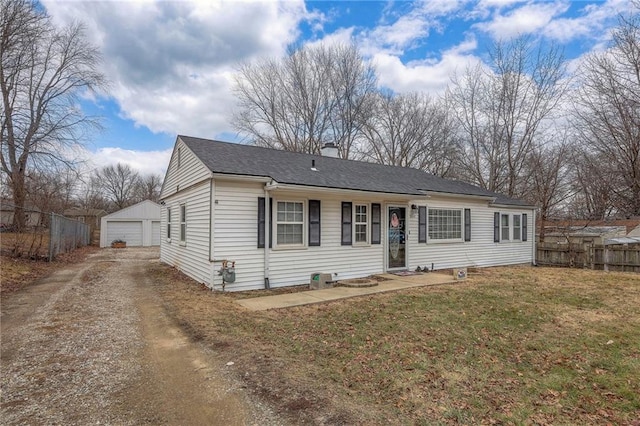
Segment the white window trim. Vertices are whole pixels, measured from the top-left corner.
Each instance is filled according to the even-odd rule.
[[[427,244],[431,244],[456,243],[464,242],[464,208],[460,208],[442,207],[435,206],[431,207],[427,206],[426,230],[427,234]],[[432,237],[429,232],[429,228],[430,224],[429,215],[430,210],[446,210],[459,211],[461,216],[460,231],[461,238],[437,239]]]
[[[180,204],[179,215],[179,224],[180,222],[179,233],[180,245],[186,245],[187,229],[186,206],[185,202],[184,204]],[[184,236],[183,233],[183,225],[184,227]],[[184,210],[184,214],[183,216],[183,212]]]
[[[507,242],[511,241],[512,233],[512,225],[511,214],[501,212],[500,215],[500,242]],[[503,224],[503,218],[506,216],[509,222],[507,225],[507,230],[508,238],[504,239],[504,233],[505,227]]]
[[[511,235],[512,241],[517,242],[521,242],[522,240],[522,214],[512,214],[512,218],[511,223],[512,224]],[[519,233],[518,238],[515,238],[515,228],[516,230],[515,221],[515,216],[519,217]]]
[[[273,202],[275,205],[272,231],[273,239],[273,249],[278,250],[306,249],[308,246],[307,242],[308,242],[307,234],[308,230],[308,200],[292,199],[274,199]],[[279,222],[278,219],[278,203],[288,203],[286,202],[294,203],[298,203],[302,204],[302,214],[303,218],[302,223],[302,244],[282,244],[278,243],[278,235],[277,231]],[[283,224],[292,222],[282,222]]]
[[[352,202],[352,246],[367,246],[371,245],[371,203],[356,202]],[[366,241],[358,242],[356,240],[356,225],[365,223],[366,227]],[[366,222],[356,222],[356,214],[357,206],[366,206]]]
[[[522,217],[523,213],[507,213],[500,211],[500,243],[518,243],[527,242],[522,240],[523,234],[523,219]],[[502,217],[506,215],[509,219],[509,238],[504,240],[503,236],[503,232]],[[518,239],[514,238],[514,228],[515,230],[514,221],[514,217],[519,215],[520,219],[520,234]]]

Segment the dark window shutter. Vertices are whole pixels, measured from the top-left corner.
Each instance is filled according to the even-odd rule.
[[[342,202],[342,212],[341,241],[341,245],[352,245],[352,202]]]
[[[419,206],[418,210],[419,214],[418,225],[418,237],[419,243],[427,243],[427,210],[426,206]]]
[[[528,227],[527,218],[527,214],[522,214],[522,225],[521,223],[522,229],[522,241],[527,241]]]
[[[471,241],[471,210],[469,209],[464,209],[464,241]]]
[[[500,242],[500,213],[495,211],[494,216],[494,242]]]
[[[320,200],[309,200],[309,239],[308,246],[321,246],[321,207]]]
[[[381,205],[376,203],[371,203],[371,244],[381,244]]]
[[[274,203],[272,198],[270,198],[270,209],[268,217],[268,224],[270,232],[269,233],[269,248],[272,248],[273,244],[273,217]]]
[[[265,234],[266,236],[265,227],[267,221],[266,218],[265,197],[258,197],[258,207],[257,230],[257,248],[265,248]],[[272,220],[273,202],[270,197],[270,208],[268,224],[270,230],[273,229],[272,224]],[[273,236],[273,232],[271,231],[269,235],[269,248],[273,247],[272,246]]]
[[[257,229],[257,248],[265,248],[265,217],[266,219],[265,210],[265,197],[258,197],[258,206]]]

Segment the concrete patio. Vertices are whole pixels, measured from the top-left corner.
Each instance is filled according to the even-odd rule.
[[[452,275],[436,273],[424,273],[414,275],[400,276],[392,274],[380,274],[388,280],[379,282],[377,286],[357,288],[347,287],[337,287],[320,290],[313,290],[269,296],[238,300],[237,303],[252,311],[269,310],[328,302],[342,299],[400,290],[417,287],[445,284],[456,282]]]

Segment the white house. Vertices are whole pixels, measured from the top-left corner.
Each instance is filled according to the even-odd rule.
[[[462,182],[443,179],[415,169],[389,166],[337,158],[337,148],[330,146],[323,149],[323,155],[312,155],[182,136],[178,136],[161,192],[162,215],[161,261],[174,266],[199,282],[216,289],[221,288],[222,278],[218,273],[223,261],[235,262],[236,282],[225,285],[228,291],[287,286],[306,283],[313,272],[331,273],[336,280],[362,277],[387,271],[412,270],[419,266],[437,269],[471,266],[486,266],[533,263],[535,258],[534,233],[535,211],[533,206]]]
[[[160,245],[161,236],[160,227],[161,205],[149,200],[145,200],[141,202],[105,216],[101,217],[100,238],[100,247],[108,247],[115,240],[121,240],[126,241],[127,246],[156,246]]]

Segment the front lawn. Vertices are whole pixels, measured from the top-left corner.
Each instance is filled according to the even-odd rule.
[[[640,274],[522,267],[486,269],[457,284],[414,289],[324,304],[265,312],[247,312],[234,303],[234,294],[213,293],[165,266],[153,265],[158,290],[170,312],[189,333],[219,354],[221,365],[231,360],[235,363],[228,367],[254,393],[273,404],[290,421],[319,424],[634,424],[640,417]]]

